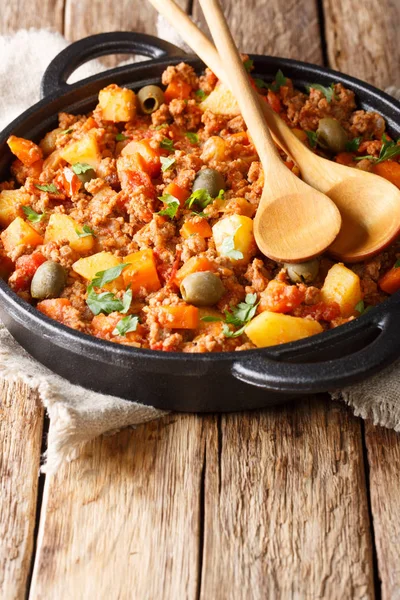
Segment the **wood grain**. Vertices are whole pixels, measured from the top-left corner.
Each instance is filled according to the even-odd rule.
[[[381,88],[393,85],[400,86],[400,46],[398,42],[398,27],[400,20],[400,2],[396,0],[365,0],[357,5],[351,0],[323,0],[325,20],[325,30],[328,49],[329,62],[332,67],[373,83]]]
[[[225,15],[229,24],[238,48],[243,52],[265,54],[295,58],[320,64],[322,60],[321,42],[316,0],[289,0],[285,2],[281,0],[221,0]],[[202,24],[203,29],[207,31],[200,5],[198,0],[194,0],[193,9],[193,17]]]
[[[90,598],[116,598],[122,600],[135,598],[139,600],[195,598],[198,584],[198,571],[201,516],[200,495],[207,430],[213,427],[213,419],[191,416],[171,417],[91,443],[82,458],[64,467],[55,478],[46,478],[44,499],[30,600],[48,598],[83,600]]]
[[[39,403],[38,397],[22,384],[9,385],[0,380],[0,495],[1,499],[0,522],[0,597],[9,600],[18,600],[24,597],[31,565],[38,485],[43,417],[43,410]]]
[[[10,34],[20,29],[27,28],[44,28],[56,30],[62,32],[63,26],[64,0],[39,0],[41,2],[20,0],[13,0],[11,1],[3,1],[1,5],[0,34]]]
[[[322,399],[301,403],[298,408],[276,409],[257,414],[222,416],[218,438],[213,435],[206,456],[204,549],[201,598],[219,600],[231,598],[235,600],[293,598],[365,599],[374,597],[370,534],[363,466],[360,458],[362,451],[360,424],[340,406],[327,403]]]
[[[380,427],[374,427],[371,423],[367,423],[365,429],[365,436],[368,453],[368,458],[370,469],[370,487],[374,529],[380,579],[382,583],[382,600],[394,600],[400,598],[400,481],[400,434]]]

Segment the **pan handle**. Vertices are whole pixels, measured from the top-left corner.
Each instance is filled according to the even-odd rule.
[[[71,44],[57,55],[51,62],[44,73],[41,84],[42,97],[68,90],[67,79],[78,67],[90,60],[101,56],[115,54],[137,54],[156,59],[184,55],[183,50],[168,42],[151,35],[132,32],[111,32],[89,36]]]
[[[237,359],[232,367],[232,375],[245,383],[270,390],[296,394],[303,393],[316,393],[338,389],[352,384],[375,373],[400,356],[400,307],[398,303],[387,312],[379,311],[375,317],[367,315],[360,318],[360,325],[356,333],[353,328],[349,330],[344,326],[332,331],[333,346],[342,351],[339,357],[318,362],[298,356],[298,352],[283,352],[271,350],[268,356],[263,356],[258,353],[243,360]],[[319,343],[318,338],[309,338],[304,342],[302,354],[306,354],[313,346],[313,354],[329,349],[323,339]],[[366,340],[362,348],[350,354],[346,354],[346,346],[358,337]]]

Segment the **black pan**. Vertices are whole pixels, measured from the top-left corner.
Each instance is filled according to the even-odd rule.
[[[32,355],[49,368],[72,382],[97,391],[135,400],[161,408],[182,411],[228,411],[263,407],[307,394],[337,389],[356,382],[378,371],[400,355],[400,294],[396,294],[384,303],[352,322],[318,336],[276,347],[232,353],[194,354],[170,353],[132,348],[97,339],[68,328],[44,316],[14,293],[0,279],[0,317],[17,341]],[[185,55],[174,46],[149,35],[117,32],[92,36],[71,45],[53,60],[43,77],[42,86],[43,99],[11,123],[0,135],[0,177],[6,178],[12,158],[5,141],[12,134],[38,140],[49,130],[57,126],[57,112],[85,113],[95,107],[99,90],[112,82],[138,90],[143,84],[158,83],[165,66],[185,60],[200,71],[204,65],[196,57]],[[292,60],[254,55],[255,75],[271,82],[279,67],[300,88],[307,82],[329,85],[332,81],[341,82],[356,93],[358,106],[379,111],[387,121],[390,135],[400,137],[400,104],[379,90],[346,75],[316,66]],[[148,61],[110,70],[72,85],[66,83],[67,78],[80,64],[99,56],[114,53],[134,53],[152,57]]]

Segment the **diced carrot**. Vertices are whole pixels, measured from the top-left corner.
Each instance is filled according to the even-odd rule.
[[[379,281],[378,284],[381,290],[389,294],[392,294],[399,290],[400,290],[400,267],[394,267],[387,272]]]
[[[380,163],[373,165],[372,172],[386,179],[395,185],[400,188],[400,163],[392,160],[387,160]]]
[[[146,195],[150,198],[154,198],[156,194],[155,188],[153,184],[149,175],[141,170],[126,170],[120,172],[119,175],[122,190],[129,192],[136,191],[137,187],[144,187]],[[149,217],[147,222],[151,220],[153,212],[149,211]]]
[[[159,290],[161,286],[157,271],[154,254],[152,249],[145,249],[131,254],[124,258],[124,263],[129,263],[132,265],[126,268],[125,268],[122,274],[124,280],[125,286],[129,286],[133,293],[136,294],[142,290],[146,293],[150,293]]]
[[[91,325],[92,333],[97,337],[104,339],[109,339],[116,336],[113,333],[121,319],[126,316],[117,312],[106,315],[101,313],[98,315],[94,316]],[[139,341],[145,330],[142,325],[138,324],[136,331],[129,332],[123,336],[117,335],[118,338],[130,341],[130,342]]]
[[[270,90],[268,90],[267,98],[267,102],[276,113],[280,113],[282,109],[281,103],[279,98],[277,94]]]
[[[10,149],[15,156],[25,165],[30,166],[37,161],[43,158],[43,154],[41,149],[36,144],[29,140],[12,135],[8,138],[7,143]]]
[[[121,153],[122,156],[128,156],[134,154],[139,154],[142,159],[143,170],[152,178],[158,177],[161,168],[160,155],[158,151],[151,147],[149,140],[145,139],[140,141],[132,141],[124,147]]]
[[[163,306],[156,309],[158,318],[160,325],[166,328],[177,329],[197,329],[199,322],[199,312],[197,307],[185,304],[173,306]]]
[[[71,198],[74,195],[78,193],[82,185],[82,183],[78,176],[73,172],[73,170],[68,167],[64,167],[64,168],[59,177],[59,180],[63,189],[67,196]]]
[[[177,272],[175,277],[174,282],[179,286],[185,277],[192,273],[196,272],[211,271],[215,271],[214,264],[207,258],[203,256],[194,256],[189,259]]]
[[[18,245],[37,246],[43,243],[43,238],[38,234],[36,230],[27,223],[20,217],[16,217],[8,227],[2,232],[1,237],[6,252],[9,253]]]
[[[283,313],[288,313],[301,304],[304,299],[304,292],[300,291],[297,286],[291,286],[276,280],[271,280],[268,284],[265,290],[261,293],[260,304],[260,310]]]
[[[49,299],[41,301],[37,305],[37,309],[44,314],[49,317],[63,323],[64,309],[71,306],[71,302],[65,298],[57,298],[55,299]]]
[[[164,98],[167,105],[171,100],[176,99],[188,99],[193,88],[187,83],[181,80],[176,79],[170,83],[164,93]]]
[[[197,221],[189,220],[185,222],[180,231],[181,236],[186,239],[193,235],[198,235],[203,238],[208,238],[212,236],[212,230],[209,224],[206,219],[202,219],[201,221]]]
[[[347,166],[355,166],[356,164],[355,160],[354,159],[354,154],[353,154],[349,152],[340,152],[340,153],[336,155],[335,160],[337,162],[340,164]]]
[[[183,207],[186,201],[190,197],[190,192],[186,189],[181,187],[172,181],[170,184],[168,184],[164,190],[163,195],[169,194],[173,196],[179,200],[181,208]]]

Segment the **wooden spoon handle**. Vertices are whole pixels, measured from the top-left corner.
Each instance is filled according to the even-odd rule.
[[[238,103],[240,109],[260,158],[264,171],[268,171],[272,163],[276,166],[278,162],[282,164],[268,129],[266,125],[258,96],[252,89],[249,78],[235,44],[218,0],[199,0],[220,56],[224,56],[224,69],[226,77]]]

